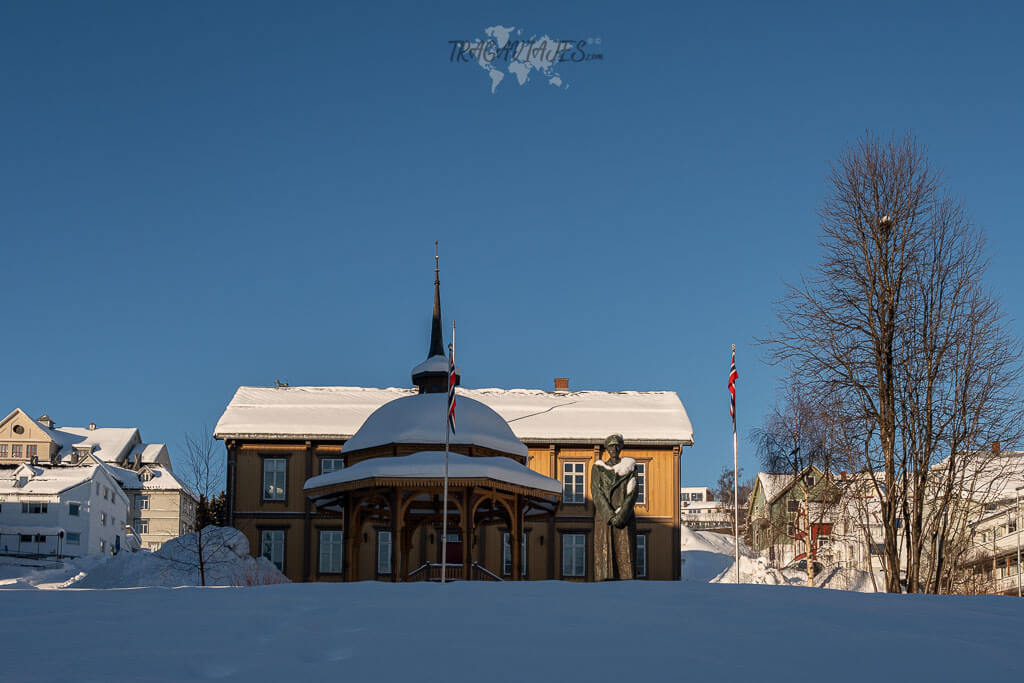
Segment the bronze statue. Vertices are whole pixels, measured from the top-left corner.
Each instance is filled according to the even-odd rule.
[[[619,458],[624,444],[623,436],[614,434],[607,438],[604,445],[609,459],[596,461],[591,470],[591,494],[595,504],[596,516],[594,531],[594,542],[595,580],[633,579],[635,574],[635,560],[636,524],[633,511],[639,493],[635,461],[631,458]]]

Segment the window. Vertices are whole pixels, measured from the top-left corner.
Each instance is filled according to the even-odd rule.
[[[32,535],[21,534],[19,537],[19,542],[22,543],[31,543],[33,539]]]
[[[140,479],[141,481],[146,482],[150,481],[152,479],[152,475],[150,472],[146,471],[142,473],[141,472]]]
[[[105,486],[103,488],[103,496],[104,500],[109,500],[109,488]]]
[[[691,498],[690,500],[694,502],[702,502],[703,500],[703,493],[693,493],[691,494]]]
[[[137,533],[144,534],[149,534],[149,519],[139,519],[136,524],[136,529]]]
[[[261,533],[261,555],[267,559],[280,570],[283,571],[285,530],[263,530]]]
[[[571,534],[567,533],[562,535],[562,572],[563,576],[574,577],[584,577],[586,574],[585,570],[586,564],[586,536],[583,534]]]
[[[99,483],[97,481],[96,486],[96,495],[98,496],[101,492],[101,487]]]
[[[635,467],[637,475],[637,482],[638,494],[636,504],[642,505],[646,505],[646,463],[636,463]]]
[[[287,460],[283,458],[266,458],[263,464],[263,500],[284,501],[286,498],[286,472]]]
[[[391,532],[387,530],[378,530],[377,535],[377,574],[391,574],[392,554],[392,543]]]
[[[12,447],[12,457],[19,458],[23,456],[23,446],[20,444],[13,444]]]
[[[14,433],[20,435],[24,433],[24,427],[21,425],[14,425],[13,430]]]
[[[787,531],[786,529],[787,536],[794,537],[796,532],[794,523],[790,522],[791,523],[787,523]]]
[[[38,456],[38,446],[34,444],[26,445],[26,457],[30,458]]]
[[[584,463],[580,462],[565,462],[563,465],[563,504],[581,504],[585,502],[584,485],[585,487]]]
[[[30,502],[22,502],[22,514],[47,514],[48,510],[48,503]]]
[[[807,488],[812,488],[815,486],[816,480],[814,476],[809,474],[806,478],[806,484]]]
[[[46,542],[46,538],[45,535],[40,534],[36,534],[35,537],[35,542],[38,543],[42,543]]]
[[[503,535],[503,568],[502,573],[507,576],[512,574],[512,559],[510,543],[510,534],[506,532]],[[521,576],[526,576],[527,556],[527,536],[525,532],[522,535],[520,565],[521,563]]]
[[[876,556],[880,556],[884,555],[884,544],[880,543],[871,543],[869,551],[871,555]]]
[[[6,458],[8,455],[8,444],[0,444],[0,458]]]
[[[344,465],[344,460],[341,458],[323,458],[321,461],[321,474],[326,474],[343,469]]]
[[[146,510],[150,509],[150,496],[142,494],[136,494],[135,498],[136,500],[136,509],[141,510]]]
[[[342,569],[342,531],[338,530],[321,530],[319,536],[320,543],[319,568],[320,573],[341,573]]]
[[[66,536],[66,543],[70,545],[80,545],[80,533],[74,532],[69,532]]]
[[[798,512],[800,507],[799,501],[795,500],[787,500],[787,512],[793,513],[794,512]]]
[[[647,576],[647,534],[637,534],[636,539],[636,578],[643,578]]]
[[[685,502],[689,502],[690,498],[690,494],[688,493],[682,493],[681,496],[681,500]]]
[[[80,503],[74,502],[69,502],[68,507],[68,512],[69,516],[80,516]]]
[[[104,540],[100,540],[100,553],[104,553],[106,549],[106,544]]]
[[[104,526],[106,525],[106,514],[105,512],[101,512],[100,519],[101,525]]]

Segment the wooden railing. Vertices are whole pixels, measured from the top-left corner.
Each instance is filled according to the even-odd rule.
[[[411,572],[407,580],[411,582],[420,581],[430,581],[437,582],[441,580],[442,567],[441,563],[425,563]],[[502,581],[504,580],[475,561],[470,567],[470,580],[483,581]],[[445,575],[447,581],[463,580],[463,564],[451,564],[446,567]]]

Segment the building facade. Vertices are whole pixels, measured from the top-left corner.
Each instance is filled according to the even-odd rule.
[[[414,388],[312,387],[239,387],[219,421],[214,434],[226,444],[229,523],[247,534],[252,550],[269,558],[293,581],[402,580],[419,577],[441,561],[441,530],[428,508],[436,507],[441,497],[428,495],[424,481],[411,476],[401,485],[397,473],[376,477],[373,492],[367,492],[367,474],[384,464],[365,462],[373,458],[430,458],[445,441],[443,401],[429,424],[413,430],[397,419],[366,447],[367,419],[391,405],[425,405],[447,385],[447,365],[441,336],[439,288],[435,279],[434,323],[427,360],[412,370]],[[470,489],[450,498],[463,520],[449,532],[446,559],[466,567],[460,578],[545,579],[593,580],[594,507],[590,496],[590,472],[609,433],[621,433],[626,441],[622,456],[634,459],[641,491],[635,509],[638,536],[636,574],[649,579],[679,579],[679,495],[681,450],[693,443],[692,428],[685,410],[674,392],[570,391],[567,379],[558,379],[553,391],[514,389],[457,389],[458,415],[470,404],[481,423],[491,424],[490,436],[507,429],[513,442],[499,448],[492,442],[453,443],[452,452],[472,459],[472,467],[493,456],[509,459],[540,480],[515,472],[491,470],[495,478],[475,478]],[[403,487],[412,505],[423,506],[415,537],[397,549],[395,523],[405,524],[404,500],[391,489]],[[356,490],[376,501],[374,511],[356,510],[352,501]],[[344,481],[346,475],[315,478],[356,467],[363,468]],[[494,492],[493,507],[481,496],[484,489]],[[458,436],[474,429],[463,420]],[[484,510],[481,524],[473,510]],[[359,433],[359,444],[349,442]]]
[[[718,531],[732,533],[732,528],[735,520],[732,508],[723,502],[714,500],[714,493],[707,487],[682,487],[680,491],[681,525],[694,530]]]

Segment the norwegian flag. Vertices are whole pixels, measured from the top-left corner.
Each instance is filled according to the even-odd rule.
[[[735,346],[732,347],[732,358],[728,384],[728,389],[731,395],[730,404],[730,413],[733,420],[734,430],[735,430],[736,389],[735,384],[738,377],[738,373],[736,368],[735,355]]]
[[[453,435],[456,431],[455,416],[455,410],[456,396],[455,392],[456,380],[456,371],[454,357],[454,350],[453,345],[449,344],[449,362],[448,385],[448,401],[447,414],[448,428]]]

